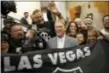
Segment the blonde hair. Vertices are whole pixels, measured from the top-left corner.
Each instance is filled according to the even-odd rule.
[[[37,9],[35,10],[34,10],[31,16],[31,19],[34,20],[35,16],[36,13],[41,12],[41,11]]]
[[[52,1],[53,2],[49,2],[48,7],[52,7],[56,6],[54,2]]]
[[[32,15],[34,15],[36,13],[41,12],[41,11],[37,9],[33,11]]]

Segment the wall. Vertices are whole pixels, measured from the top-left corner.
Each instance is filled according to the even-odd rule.
[[[109,2],[55,2],[56,5],[58,9],[66,20],[66,17],[70,18],[69,10],[72,8],[73,8],[79,5],[82,7],[81,15],[81,19],[84,20],[84,19],[88,13],[92,12],[94,14],[94,18],[93,25],[95,28],[96,26],[98,30],[103,28],[102,23],[102,19],[104,15],[109,14]],[[23,13],[26,11],[30,13],[30,14],[34,11],[32,10],[39,9],[40,9],[40,2],[16,2],[17,8],[17,13],[12,13],[12,12],[8,14],[11,16],[20,20],[21,18],[22,16],[23,18]],[[89,8],[88,10],[88,4],[92,5],[91,6],[90,10]],[[29,22],[31,23],[31,19]]]
[[[19,20],[21,19],[22,16],[23,18],[23,13],[26,11],[30,13],[30,14],[34,11],[32,10],[39,9],[40,9],[40,2],[16,2],[17,7],[16,5],[17,9],[17,13],[14,13],[12,12],[7,15],[9,15]],[[66,12],[65,8],[66,10],[65,2],[55,2],[56,5],[58,9],[61,13],[66,20]],[[30,17],[28,20],[29,20],[29,23],[31,23]]]
[[[106,2],[94,2],[94,6],[98,8],[99,12],[100,12],[104,15],[105,15],[109,14],[109,0],[108,2],[104,1]]]
[[[75,7],[79,5],[82,7],[80,19],[81,18],[83,21],[84,19],[87,15],[89,13],[93,13],[94,18],[93,21],[93,26],[98,30],[102,29],[103,27],[102,23],[102,19],[104,15],[109,14],[109,2],[67,2],[66,5],[67,3],[67,8],[69,12],[70,10],[70,9]],[[90,3],[90,8],[88,8],[88,6]],[[70,16],[69,15],[69,17],[70,17]]]
[[[66,12],[66,2],[55,2],[55,3],[57,7],[57,8],[65,19],[66,19],[66,15],[67,17]]]
[[[25,12],[29,12],[30,16],[31,15],[32,12],[36,9],[40,9],[40,2],[16,2],[17,13],[14,13],[12,12],[7,15],[9,15],[19,20],[21,19],[22,16],[23,18],[23,13]],[[28,21],[29,19],[29,23],[31,23],[30,17],[29,17]]]
[[[88,3],[92,6],[89,8],[88,9],[88,5],[86,2],[86,4],[82,6],[82,10],[81,17],[83,20],[85,16],[89,13],[93,13],[93,19],[94,17],[93,22],[93,26],[98,30],[102,29],[103,27],[102,19],[104,15],[109,14],[109,9],[108,2],[92,2]]]
[[[76,6],[81,6],[88,2],[79,2],[79,1],[77,2],[75,1],[66,2],[67,14],[70,21],[73,19],[73,17],[75,17],[73,14],[70,13],[75,13],[74,7],[76,7]],[[72,12],[72,11],[74,11]],[[73,17],[72,16],[73,16]]]

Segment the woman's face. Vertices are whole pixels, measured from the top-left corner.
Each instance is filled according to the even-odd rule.
[[[76,33],[77,32],[77,28],[75,23],[71,23],[70,26],[69,31],[70,29],[70,33]]]
[[[79,45],[83,43],[85,41],[84,38],[83,34],[77,34],[76,37],[77,42]]]

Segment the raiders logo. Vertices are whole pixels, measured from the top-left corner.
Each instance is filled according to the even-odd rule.
[[[16,49],[16,53],[21,53],[21,47],[17,47]]]
[[[48,41],[50,39],[50,35],[46,32],[44,31],[40,33],[40,36],[44,39],[46,40],[44,41]]]
[[[58,67],[51,73],[83,73],[82,69],[80,68],[82,67],[78,67],[70,69],[63,69]]]

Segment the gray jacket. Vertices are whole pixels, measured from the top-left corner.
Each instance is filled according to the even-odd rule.
[[[75,47],[73,46],[78,46],[77,42],[72,38],[66,35],[65,37],[64,48]],[[53,37],[55,38],[51,38],[48,42],[48,49],[50,49],[53,48],[51,49],[55,48],[53,49],[57,48],[57,37]]]

